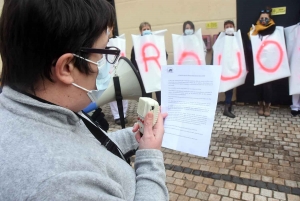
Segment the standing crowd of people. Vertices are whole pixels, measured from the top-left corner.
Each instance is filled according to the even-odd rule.
[[[276,26],[274,21],[271,17],[272,10],[269,8],[260,11],[257,22],[255,23],[254,27],[251,27],[248,35],[251,40],[250,34],[259,36],[263,40],[274,33]],[[257,114],[260,116],[264,116],[266,117],[270,116],[270,108],[272,100],[272,81],[255,86],[257,96],[258,106]],[[223,115],[231,118],[235,118],[235,114],[233,114],[232,104],[233,90],[235,89],[231,89],[225,92],[225,99],[224,104]],[[292,95],[291,115],[295,116],[300,115],[300,94]],[[236,30],[234,21],[230,20],[226,20],[224,23],[224,32],[226,37],[230,37],[234,36]],[[187,21],[183,23],[183,36],[191,35],[195,34],[195,24],[191,21]],[[139,27],[140,32],[142,36],[151,34],[151,26],[149,22],[142,22]],[[139,69],[136,61],[135,56],[134,48],[132,48],[131,55],[131,60],[135,67]],[[160,92],[156,92],[156,97],[160,105]],[[204,53],[206,54],[207,51],[204,45]],[[150,92],[147,96],[152,97]],[[252,29],[255,30],[251,33]],[[247,67],[248,68],[254,68],[252,67]],[[166,53],[167,57],[169,55]]]

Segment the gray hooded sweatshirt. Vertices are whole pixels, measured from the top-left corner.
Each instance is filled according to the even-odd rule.
[[[44,103],[16,91],[8,87],[4,87],[0,97],[0,200],[29,200],[73,200],[110,200],[114,201],[125,200],[152,200],[159,201],[168,200],[168,191],[165,184],[165,174],[162,151],[157,150],[137,150],[134,169],[123,160],[108,151],[90,132],[74,112],[59,106]],[[110,134],[109,137],[119,146],[123,153],[133,149],[138,146],[130,127]]]

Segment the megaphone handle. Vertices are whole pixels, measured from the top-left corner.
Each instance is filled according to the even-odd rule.
[[[121,125],[124,130],[125,127],[125,122],[123,108],[123,104],[122,102],[123,98],[122,96],[120,83],[119,78],[118,76],[114,76],[113,79],[115,91],[115,98],[117,103],[118,109],[119,114],[120,118]]]
[[[92,111],[97,109],[98,107],[96,103],[93,102],[91,103],[85,108],[82,110],[86,113],[88,113]]]

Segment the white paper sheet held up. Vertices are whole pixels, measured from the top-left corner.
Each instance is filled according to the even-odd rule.
[[[202,65],[204,66],[183,65],[179,66],[173,65],[162,66],[162,87],[161,91],[162,95],[162,102],[161,106],[162,112],[167,112],[168,115],[164,122],[165,132],[162,145],[164,147],[200,156],[207,157],[209,148],[212,130],[216,108],[222,67],[218,65]]]

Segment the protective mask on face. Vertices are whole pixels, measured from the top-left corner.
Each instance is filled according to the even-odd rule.
[[[106,59],[105,60],[105,55],[103,55],[102,59],[97,62],[98,70],[98,76],[97,74],[96,82],[97,90],[106,90],[110,81],[111,76],[110,75],[109,70],[110,72],[110,66]]]
[[[142,33],[143,37],[145,35],[151,35],[152,34],[151,30],[144,30]]]
[[[195,32],[191,29],[185,29],[185,33],[184,31],[185,35],[191,35]]]
[[[105,57],[105,55],[103,55],[102,59],[97,62],[92,62],[94,61],[89,60],[77,55],[73,54],[73,55],[77,57],[85,60],[98,66],[98,74],[96,78],[96,84],[97,90],[88,90],[74,83],[72,83],[72,85],[81,89],[87,92],[87,94],[91,100],[92,102],[96,102],[107,88],[110,82],[110,73],[109,75],[110,66],[106,60]]]
[[[227,28],[225,31],[226,34],[229,35],[233,35],[234,33],[234,28]]]
[[[269,18],[262,18],[261,17],[260,22],[262,25],[267,26],[269,24],[270,20]]]
[[[72,85],[85,91],[86,91],[88,96],[92,102],[96,103],[99,99],[105,90],[88,90],[74,83],[72,83]]]

